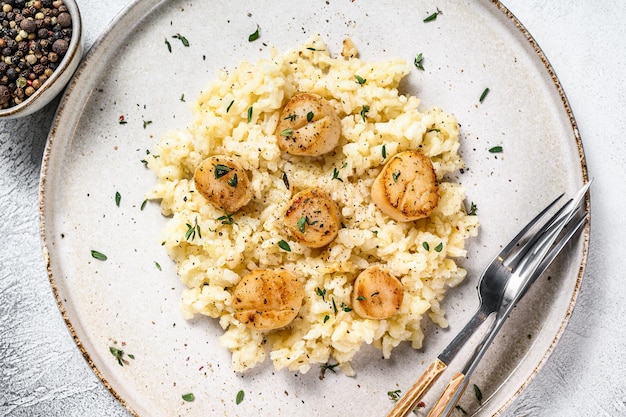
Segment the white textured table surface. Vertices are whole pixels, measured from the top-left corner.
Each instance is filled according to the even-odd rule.
[[[552,64],[569,99],[580,129],[590,175],[595,181],[592,192],[592,231],[588,264],[575,310],[563,337],[547,363],[530,385],[503,415],[508,416],[626,416],[626,331],[624,327],[626,288],[626,245],[626,217],[619,212],[626,202],[626,115],[626,7],[619,2],[583,0],[554,2],[546,0],[508,0],[504,2],[534,36]],[[24,119],[0,122],[0,416],[129,416],[128,412],[111,396],[86,364],[65,327],[51,291],[42,256],[39,237],[38,198],[39,171],[46,138],[58,100],[44,110]],[[88,48],[128,1],[124,0],[79,0]]]

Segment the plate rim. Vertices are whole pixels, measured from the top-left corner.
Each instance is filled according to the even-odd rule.
[[[66,105],[73,101],[75,93],[85,102],[92,92],[80,91],[80,82],[88,73],[93,64],[97,65],[98,56],[107,53],[111,48],[107,41],[124,21],[136,18],[134,26],[166,1],[160,0],[153,3],[149,0],[133,0],[118,13],[96,39],[83,59],[62,96],[54,116],[53,122],[47,137],[40,171],[39,192],[39,231],[45,265],[51,288],[58,308],[71,336],[83,357],[98,379],[120,404],[134,417],[143,417],[117,391],[96,365],[83,343],[74,326],[58,288],[49,253],[50,243],[47,238],[46,207],[46,191],[47,175],[55,152],[54,139],[60,126],[61,117],[66,113]],[[488,7],[493,7],[507,19],[519,32],[540,60],[560,98],[562,107],[569,120],[569,125],[577,149],[583,184],[589,182],[587,164],[581,136],[571,106],[556,72],[538,43],[517,17],[503,4],[498,0],[487,0]],[[580,237],[581,241],[580,264],[567,309],[549,346],[531,372],[521,385],[491,416],[497,416],[504,412],[527,387],[550,357],[568,325],[579,294],[589,252],[591,222],[587,220]],[[589,192],[583,201],[589,212],[591,207],[591,198]],[[71,117],[74,122],[78,120],[80,112]]]

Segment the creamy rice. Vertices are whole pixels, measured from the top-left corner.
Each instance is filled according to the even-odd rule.
[[[334,359],[347,374],[353,373],[349,363],[364,343],[375,345],[387,359],[396,345],[408,340],[416,350],[422,346],[421,318],[425,315],[444,328],[448,324],[440,305],[447,287],[458,285],[467,274],[452,258],[465,256],[464,241],[477,233],[478,218],[467,214],[464,208],[465,191],[460,184],[445,181],[444,176],[463,166],[458,150],[458,124],[454,116],[436,108],[419,111],[420,99],[398,93],[398,84],[413,68],[400,58],[382,62],[364,62],[354,57],[332,57],[323,41],[317,36],[298,49],[253,63],[243,62],[232,71],[220,71],[192,106],[193,124],[185,129],[166,133],[148,158],[148,166],[157,173],[158,182],[148,197],[161,200],[162,213],[170,218],[162,234],[165,248],[176,263],[181,281],[185,284],[181,306],[185,319],[200,314],[216,318],[225,331],[219,341],[232,352],[232,365],[238,372],[255,366],[269,356],[275,367],[306,372],[313,366]],[[376,208],[370,197],[370,187],[386,161],[396,153],[416,148],[432,160],[439,183],[440,203],[427,219],[404,223],[394,222]],[[232,290],[242,276],[254,269],[288,268],[304,283],[305,297],[298,316],[287,328],[256,332],[233,319]],[[342,135],[335,152],[316,158],[282,155],[274,135],[280,112],[285,103],[297,92],[313,92],[329,100],[341,117]],[[310,249],[294,241],[283,228],[282,215],[291,197],[300,190],[318,186],[329,193],[341,209],[343,227],[334,241],[324,249]],[[251,175],[254,200],[229,218],[195,191],[193,174],[197,165],[210,155],[236,155]],[[399,313],[387,320],[362,319],[349,309],[352,283],[361,270],[380,263],[403,282],[404,298]],[[277,246],[282,239],[289,243],[290,253]],[[360,84],[355,75],[366,81]]]

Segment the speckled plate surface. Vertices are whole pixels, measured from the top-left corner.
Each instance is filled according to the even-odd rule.
[[[131,4],[94,45],[65,93],[46,148],[41,181],[42,236],[51,282],[61,311],[79,348],[103,383],[136,416],[270,415],[275,416],[382,416],[393,406],[386,392],[407,389],[477,307],[476,282],[485,264],[538,210],[562,192],[573,193],[586,179],[584,156],[573,116],[554,73],[530,35],[502,5],[489,1],[438,1],[439,16],[433,22],[422,21],[436,10],[431,2],[393,1],[224,1],[140,1]],[[437,330],[425,321],[425,347],[417,352],[404,345],[395,350],[391,360],[383,360],[374,349],[364,348],[353,364],[358,376],[351,378],[327,372],[323,381],[315,369],[304,375],[274,371],[269,363],[241,375],[230,370],[230,354],[217,343],[222,329],[208,317],[185,322],[178,312],[181,285],[158,237],[165,221],[155,203],[142,207],[145,192],[155,183],[154,175],[140,162],[165,130],[185,126],[190,119],[189,104],[219,68],[231,68],[241,61],[268,57],[272,46],[281,51],[294,48],[318,32],[336,54],[343,39],[350,36],[366,61],[399,56],[411,62],[422,52],[425,71],[414,70],[403,85],[407,92],[421,96],[424,106],[437,105],[456,115],[461,125],[461,151],[468,168],[457,176],[467,189],[468,199],[476,203],[482,224],[479,237],[470,241],[468,259],[460,261],[469,271],[467,282],[449,292],[445,303],[451,327]],[[587,253],[588,229],[535,285],[514,312],[472,379],[484,395],[481,406],[471,391],[459,403],[470,415],[491,416],[497,414],[526,386],[553,349],[573,308]],[[110,351],[111,345],[135,357],[121,367]],[[92,258],[92,249],[108,255],[105,262]],[[259,27],[260,39],[250,43],[247,37]],[[244,402],[236,405],[235,398],[240,389],[245,392]],[[192,391],[196,401],[183,402],[182,395]],[[489,148],[502,145],[504,153],[490,154]],[[491,90],[483,102],[478,101],[485,88]],[[186,47],[175,35],[181,35],[190,42]],[[116,206],[116,192],[122,197]]]

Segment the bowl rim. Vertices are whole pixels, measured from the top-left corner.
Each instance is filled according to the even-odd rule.
[[[38,89],[29,97],[19,104],[5,109],[0,109],[0,118],[11,118],[29,114],[39,109],[34,108],[41,97],[45,95],[50,89],[66,72],[75,70],[70,68],[72,62],[78,62],[82,56],[82,23],[80,10],[78,5],[75,0],[63,0],[64,5],[67,6],[69,12],[72,18],[72,34],[68,50],[58,67],[54,71],[52,75],[46,80],[42,86]],[[51,100],[58,94],[55,94],[48,98]]]

